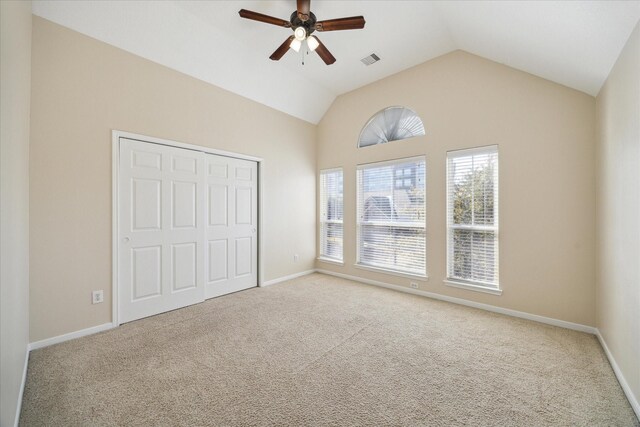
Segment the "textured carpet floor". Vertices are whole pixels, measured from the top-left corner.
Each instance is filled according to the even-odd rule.
[[[20,423],[24,426],[149,426],[300,425],[507,426],[640,426],[595,336],[315,274],[265,288],[258,288],[218,298],[197,305],[123,325],[116,329],[31,352]]]

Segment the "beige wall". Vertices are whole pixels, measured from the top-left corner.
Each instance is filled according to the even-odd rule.
[[[597,155],[597,228],[598,232],[597,275],[597,326],[635,397],[635,409],[640,417],[640,331],[640,22],[636,27],[597,98],[598,144]]]
[[[111,321],[111,130],[116,129],[257,156],[264,158],[264,220],[265,228],[264,279],[269,280],[313,268],[315,249],[315,126],[39,18],[34,16],[31,151],[31,341],[36,341]],[[91,305],[91,290],[105,289],[105,304]],[[297,252],[300,260],[295,264],[293,257]]]
[[[31,51],[32,31],[31,2],[1,1],[0,6],[0,150],[0,312],[0,426],[13,426],[16,418],[21,386],[29,340],[29,155]]]
[[[355,188],[356,164],[419,155],[427,155],[427,266],[429,279],[418,283],[423,290],[591,326],[595,325],[594,243],[595,235],[594,128],[595,100],[591,96],[461,51],[456,51],[341,96],[334,103],[318,127],[318,169],[343,166],[344,170],[345,222],[345,266],[318,262],[316,267],[402,286],[409,286],[409,279],[353,268],[356,258],[355,225]],[[445,161],[447,150],[499,144],[500,190],[500,283],[504,293],[499,296],[448,287],[443,284],[446,273]],[[374,113],[390,105],[405,105],[417,112],[425,124],[426,136],[362,149],[355,148],[361,128]]]

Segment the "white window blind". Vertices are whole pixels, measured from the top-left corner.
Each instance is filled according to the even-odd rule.
[[[447,274],[449,280],[494,289],[499,289],[498,264],[498,146],[490,146],[473,149],[450,152],[447,155],[447,223],[448,227]]]
[[[423,157],[357,166],[357,231],[358,257],[357,261],[359,265],[397,272],[426,276],[425,197],[425,161]]]
[[[338,261],[342,261],[343,257],[343,174],[342,169],[333,169],[320,171],[320,256],[326,258]]]
[[[422,121],[418,115],[412,110],[408,108],[399,106],[392,106],[376,113],[367,123],[361,131],[358,144],[359,148],[415,137],[425,135],[425,129]]]

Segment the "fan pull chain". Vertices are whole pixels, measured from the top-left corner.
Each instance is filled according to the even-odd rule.
[[[305,63],[305,58],[304,49],[302,52],[302,64],[304,67]],[[305,41],[306,49],[306,55],[309,55],[309,51],[307,43]]]

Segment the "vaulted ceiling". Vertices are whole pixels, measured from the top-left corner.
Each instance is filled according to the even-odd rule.
[[[269,60],[269,55],[291,34],[291,30],[240,18],[237,11],[242,8],[288,20],[295,7],[294,0],[260,1],[33,1],[34,14],[128,51],[312,123],[318,123],[337,96],[451,51],[461,49],[590,94],[597,94],[640,16],[640,1],[333,1],[311,0],[311,10],[320,20],[363,14],[366,20],[365,29],[319,33],[319,37],[337,59],[335,64],[327,67],[314,52],[304,58],[305,53],[290,51],[278,62]],[[382,60],[370,66],[362,65],[360,59],[375,52]]]

